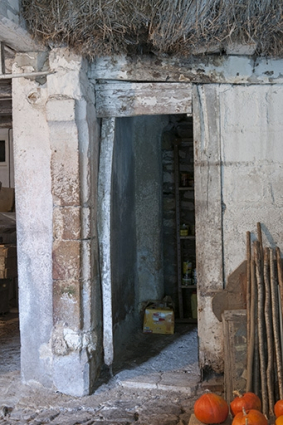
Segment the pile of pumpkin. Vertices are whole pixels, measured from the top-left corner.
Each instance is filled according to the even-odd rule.
[[[251,392],[241,395],[235,391],[236,396],[230,404],[230,411],[233,417],[232,425],[268,425],[268,420],[261,412],[261,400],[257,395]],[[220,396],[214,393],[205,393],[195,402],[194,411],[196,418],[201,422],[205,424],[221,424],[227,419],[229,412],[229,407],[226,401]],[[274,414],[276,418],[275,425],[283,425],[283,400],[278,400],[274,406]]]

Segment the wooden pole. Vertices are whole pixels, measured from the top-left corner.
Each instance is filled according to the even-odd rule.
[[[270,276],[271,290],[272,312],[272,318],[274,339],[275,353],[276,365],[278,381],[279,393],[280,400],[283,398],[283,382],[282,365],[281,348],[279,326],[279,319],[278,294],[276,278],[275,274],[274,255],[274,251],[270,247]]]
[[[279,297],[279,301],[280,309],[279,307],[280,321],[280,327],[281,345],[281,349],[282,361],[283,363],[283,339],[282,335],[283,321],[283,282],[282,263],[280,249],[278,246],[276,249],[277,268],[278,284]]]
[[[251,259],[251,269],[250,267],[251,275],[251,294],[250,317],[250,337],[248,341],[247,365],[247,383],[246,392],[250,392],[254,390],[253,385],[253,375],[254,361],[255,345],[256,323],[257,318],[256,315],[256,305],[257,301],[256,294],[255,268],[254,259]]]
[[[254,290],[253,296],[254,300],[254,349],[253,372],[253,389],[255,394],[259,396],[260,396],[260,380],[259,357],[259,352],[258,329],[258,298],[257,287],[256,276],[255,255],[255,251],[254,254],[252,264],[252,270],[251,268]]]
[[[261,224],[259,221],[257,224],[257,231],[258,239],[260,247],[260,255],[262,259],[263,260],[263,248],[262,235]],[[262,262],[261,267],[263,263],[263,262],[262,260]]]
[[[250,336],[250,312],[251,292],[251,244],[250,233],[248,230],[246,233],[246,244],[247,264],[247,276],[246,295],[246,299],[247,319],[247,338],[248,344],[249,346]]]
[[[278,280],[280,293],[281,307],[281,313],[283,317],[283,280],[282,265],[280,249],[278,246],[276,249],[277,268]]]
[[[265,247],[264,252],[264,276],[265,298],[265,302],[264,309],[266,329],[267,355],[267,367],[266,371],[267,379],[268,405],[269,409],[269,417],[273,417],[274,401],[274,357],[273,340],[272,317],[271,296],[271,292],[269,274],[269,249]]]
[[[262,272],[261,255],[261,251],[260,242],[256,241],[254,244],[255,257],[256,273],[257,286],[258,298],[258,330],[259,352],[260,378],[261,385],[262,405],[262,410],[264,415],[268,415],[268,399],[267,395],[266,374],[266,360],[265,351],[264,328],[264,286]]]

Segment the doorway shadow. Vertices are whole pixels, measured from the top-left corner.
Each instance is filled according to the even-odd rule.
[[[175,327],[175,333],[171,335],[149,334],[145,334],[139,331],[132,335],[122,347],[121,351],[114,356],[114,361],[112,367],[112,371],[108,367],[104,367],[98,380],[94,390],[98,390],[101,387],[115,381],[123,382],[129,379],[134,380],[143,376],[145,381],[154,375],[175,372],[186,374],[198,374],[198,346],[197,329],[196,325],[184,324],[178,323]]]

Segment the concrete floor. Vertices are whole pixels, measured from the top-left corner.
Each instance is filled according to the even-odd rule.
[[[113,377],[111,378],[108,370],[103,371],[94,394],[87,397],[79,398],[68,396],[45,389],[39,385],[27,386],[20,383],[20,345],[17,314],[12,312],[0,318],[0,424],[69,424],[140,424],[165,425],[176,424],[183,425],[188,423],[196,397],[203,391],[200,381],[197,359],[197,329],[191,325],[176,325],[175,335],[154,335],[139,333],[129,342],[129,346],[125,347],[123,355],[113,363]]]

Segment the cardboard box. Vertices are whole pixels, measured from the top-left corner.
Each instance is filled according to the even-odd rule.
[[[172,308],[168,307],[152,306],[147,307],[145,310],[144,316],[143,331],[145,333],[168,334],[174,334],[174,312]]]

